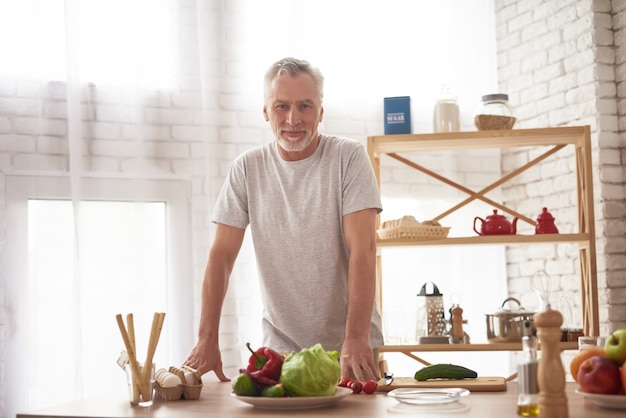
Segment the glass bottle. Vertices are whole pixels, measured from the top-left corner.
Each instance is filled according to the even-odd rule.
[[[509,98],[507,94],[491,94],[482,96],[482,101],[474,116],[474,124],[478,130],[507,130],[512,129],[516,121],[514,110],[508,102]]]
[[[537,347],[538,345],[537,338],[533,335],[530,321],[524,321],[521,358],[518,364],[518,389],[517,414],[526,417],[535,416],[539,416],[539,406],[538,404],[539,392],[537,380],[538,370]]]
[[[440,96],[434,107],[433,114],[433,129],[435,133],[440,132],[460,132],[460,110],[456,98],[452,93],[449,86],[443,85],[441,88]]]

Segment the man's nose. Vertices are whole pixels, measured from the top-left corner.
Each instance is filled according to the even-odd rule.
[[[300,122],[301,116],[301,115],[297,108],[293,108],[291,109],[290,109],[287,115],[287,124],[288,122],[291,126],[295,126]]]

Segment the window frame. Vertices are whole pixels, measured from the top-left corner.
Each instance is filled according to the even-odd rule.
[[[80,191],[75,198],[92,201],[165,202],[166,207],[167,295],[168,312],[176,312],[176,323],[166,324],[172,340],[167,342],[172,360],[185,358],[189,348],[184,342],[194,342],[193,320],[194,316],[193,297],[193,283],[191,269],[191,235],[189,215],[190,185],[188,181],[175,180],[90,178],[80,178]],[[6,399],[6,411],[11,414],[28,407],[27,390],[29,373],[24,373],[24,352],[28,342],[28,331],[16,326],[18,320],[28,312],[28,204],[29,199],[72,200],[71,178],[66,176],[7,175],[6,180],[6,211],[7,219],[5,305],[6,303],[5,384],[10,383],[11,388]],[[80,398],[80,388],[75,390],[75,397]]]

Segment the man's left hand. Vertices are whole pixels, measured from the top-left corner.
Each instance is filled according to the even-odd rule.
[[[378,380],[378,366],[374,361],[372,349],[367,339],[357,339],[345,338],[342,348],[340,360],[342,377],[350,377],[359,381],[364,382],[368,380]]]

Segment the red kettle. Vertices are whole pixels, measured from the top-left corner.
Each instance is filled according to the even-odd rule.
[[[555,219],[548,211],[546,207],[544,207],[541,214],[537,218],[537,223],[535,229],[535,234],[555,234],[559,233],[558,229],[555,224]]]
[[[498,214],[497,210],[493,210],[493,215],[486,216],[486,220],[475,216],[473,228],[478,235],[512,235],[516,234],[516,224],[519,218],[515,217],[512,222],[508,221],[505,216]],[[477,229],[477,221],[481,220],[481,227],[479,232]]]

